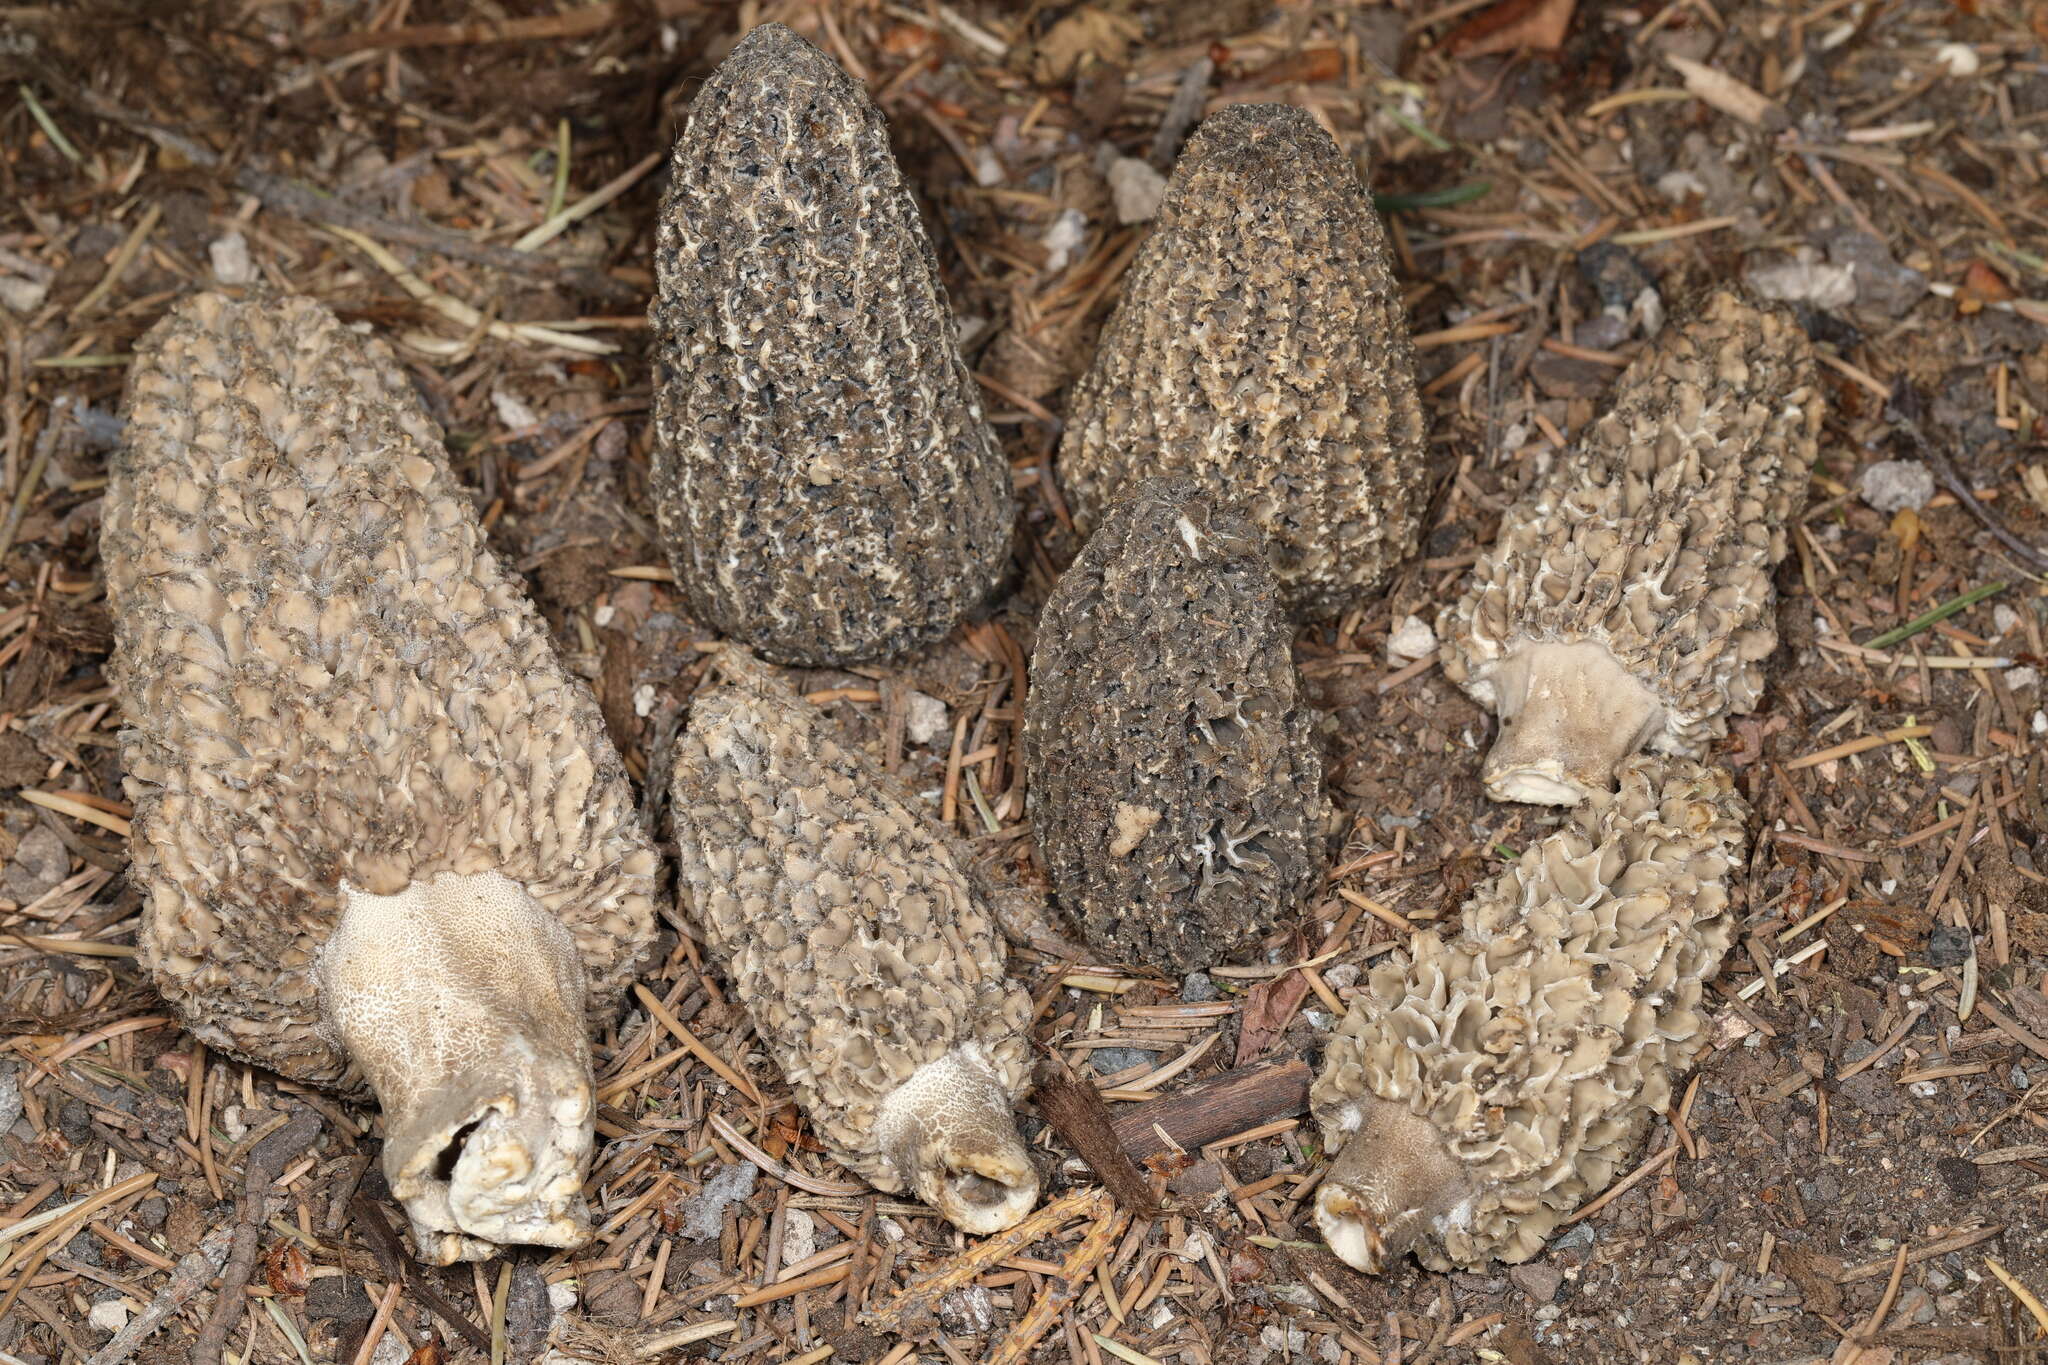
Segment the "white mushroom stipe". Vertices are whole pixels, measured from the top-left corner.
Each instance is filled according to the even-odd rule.
[[[589,1217],[581,1189],[581,1169],[594,1141],[591,1057],[584,1025],[585,981],[573,938],[523,887],[495,871],[443,875],[390,896],[365,893],[343,883],[341,920],[318,956],[321,1001],[332,1031],[377,1092],[384,1110],[387,1182],[410,1216],[424,1258],[438,1263],[489,1258],[505,1243],[573,1247],[588,1239]]]
[[[1729,885],[1743,858],[1745,807],[1726,772],[1684,759],[1636,754],[1621,766],[1618,790],[1594,792],[1565,823],[1467,901],[1456,939],[1425,930],[1374,967],[1329,1045],[1310,1102],[1334,1163],[1318,1193],[1317,1221],[1334,1252],[1361,1271],[1378,1272],[1409,1251],[1434,1270],[1528,1260],[1571,1211],[1612,1184],[1701,1045],[1703,992],[1732,940]]]
[[[1029,1213],[1038,1195],[1038,1176],[1018,1135],[1009,1094],[981,1048],[969,1043],[918,1069],[880,1103],[875,1125],[876,1146],[908,1177],[915,1193],[965,1232],[992,1234],[1013,1226]]]
[[[1378,1274],[1424,1235],[1442,1236],[1469,1225],[1477,1191],[1469,1171],[1447,1148],[1432,1123],[1400,1106],[1367,1094],[1351,1102],[1340,1122],[1351,1135],[1318,1189],[1314,1217],[1327,1244],[1342,1261],[1367,1273]]]
[[[1499,662],[1492,675],[1500,718],[1500,734],[1483,767],[1483,781],[1496,800],[1574,806],[1595,791],[1608,789],[1618,766],[1664,724],[1664,708],[1650,688],[1629,673],[1604,643],[1589,640],[1572,643],[1550,641],[1525,645]]]

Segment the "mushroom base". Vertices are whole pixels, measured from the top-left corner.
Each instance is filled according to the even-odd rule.
[[[1651,689],[1627,671],[1606,646],[1596,641],[1522,643],[1490,668],[1487,677],[1494,691],[1501,731],[1484,765],[1483,779],[1489,794],[1497,800],[1565,806],[1577,805],[1593,792],[1612,790],[1619,765],[1665,723],[1665,708]]]
[[[875,1127],[880,1152],[895,1168],[901,1187],[907,1187],[963,1231],[978,1234],[996,1233],[1015,1225],[1034,1207],[1039,1191],[1039,1177],[1016,1130],[1012,1098],[979,1048],[970,1043],[922,1066],[883,1100]]]
[[[1426,1119],[1412,1114],[1403,1105],[1369,1095],[1356,1102],[1357,1124],[1317,1191],[1316,1222],[1325,1240],[1339,1259],[1366,1274],[1379,1274],[1431,1232],[1470,1218],[1477,1190],[1468,1167],[1449,1150],[1441,1133]]]
[[[385,1117],[384,1171],[394,1194],[408,1211],[421,1258],[435,1264],[492,1258],[512,1243],[576,1248],[592,1232],[580,1182],[593,1142],[594,1087],[584,1018],[585,974],[569,931],[519,884],[495,872],[442,875],[385,896],[343,885],[344,914],[320,956],[321,1007],[328,1026],[377,1095]]]

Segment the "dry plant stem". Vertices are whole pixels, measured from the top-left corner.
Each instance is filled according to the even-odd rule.
[[[2048,555],[2019,539],[1975,496],[1947,454],[1932,443],[1921,429],[1918,419],[1922,404],[1919,394],[1901,379],[1885,409],[1885,416],[1906,435],[1920,457],[1929,464],[1947,490],[2001,542],[2034,571],[2048,574]]]
[[[1370,1098],[1361,1105],[1361,1121],[1317,1191],[1316,1223],[1338,1258],[1369,1274],[1382,1273],[1390,1262],[1407,1252],[1431,1225],[1453,1216],[1475,1193],[1468,1167],[1449,1151],[1434,1125],[1398,1104]]]
[[[1199,1081],[1172,1094],[1127,1110],[1115,1120],[1114,1130],[1131,1158],[1140,1161],[1169,1149],[1160,1132],[1185,1149],[1192,1150],[1270,1120],[1295,1116],[1307,1109],[1311,1072],[1306,1063],[1296,1056],[1273,1058]]]
[[[1070,1067],[1058,1056],[1047,1056],[1038,1066],[1036,1103],[1042,1116],[1095,1172],[1121,1205],[1140,1217],[1149,1217],[1158,1212],[1159,1204],[1151,1186],[1118,1139],[1105,1104],[1095,1086],[1077,1078]]]
[[[1630,674],[1603,643],[1582,641],[1528,643],[1495,666],[1493,680],[1500,717],[1500,732],[1486,762],[1483,777],[1489,794],[1497,800],[1571,806],[1595,791],[1611,790],[1617,766],[1663,723],[1663,707],[1649,688]]]
[[[219,1365],[226,1339],[239,1321],[246,1306],[245,1290],[256,1264],[259,1236],[266,1221],[265,1208],[267,1193],[287,1163],[304,1151],[319,1136],[321,1117],[311,1110],[301,1110],[282,1128],[257,1144],[247,1156],[243,1189],[239,1201],[233,1242],[214,1307],[192,1348],[191,1365]]]
[[[87,1365],[120,1365],[136,1352],[150,1335],[208,1284],[223,1268],[236,1233],[235,1226],[216,1228],[203,1239],[198,1249],[185,1256],[173,1268],[165,1285],[142,1311],[136,1315],[98,1352],[88,1359]]]

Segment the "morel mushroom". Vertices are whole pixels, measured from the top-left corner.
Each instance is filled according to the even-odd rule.
[[[869,759],[834,736],[827,721],[769,669],[733,647],[719,661],[725,681],[698,693],[675,753],[672,809],[681,870],[698,927],[832,1157],[884,1192],[912,1191],[965,1231],[988,1234],[1015,1225],[1035,1203],[1039,1178],[1017,1134],[1012,1106],[1029,1089],[1031,999],[1005,976],[1003,940],[969,850]]]
[[[696,97],[675,153],[657,232],[653,484],[657,518],[680,587],[701,621],[778,662],[833,666],[898,656],[935,641],[996,589],[1008,562],[1013,507],[1008,466],[986,423],[919,215],[891,156],[884,121],[861,85],[786,27],[765,23],[749,32]]]
[[[1321,873],[1322,773],[1263,536],[1245,516],[1187,480],[1147,480],[1111,512],[1061,579],[1041,615],[1026,706],[1025,752],[1034,832],[1057,892],[1095,949],[1119,960],[1178,974],[1215,963],[1254,941],[1314,892]]]
[[[1505,512],[1495,545],[1480,556],[1470,588],[1439,620],[1444,672],[1500,718],[1500,734],[1483,768],[1486,787],[1498,799],[1568,806],[1612,785],[1616,766],[1641,747],[1697,757],[1708,738],[1725,733],[1727,716],[1753,711],[1764,688],[1760,661],[1776,647],[1772,571],[1786,554],[1788,528],[1803,505],[1823,411],[1808,340],[1789,312],[1716,290],[1682,325],[1670,325],[1623,373],[1612,405],[1534,487]]]
[[[1185,475],[1210,492],[1239,498],[1264,535],[1290,611],[1304,620],[1334,616],[1374,589],[1415,547],[1427,487],[1424,436],[1407,323],[1390,267],[1385,237],[1369,195],[1341,150],[1307,110],[1283,105],[1237,105],[1215,113],[1196,130],[1173,171],[1157,223],[1132,268],[1087,375],[1075,387],[1059,461],[1060,478],[1081,529],[1090,530],[1138,478],[1151,474]]]
[[[592,697],[556,660],[542,622],[489,551],[469,498],[447,469],[437,430],[386,346],[362,340],[309,299],[236,300],[208,293],[185,301],[137,345],[127,393],[128,444],[113,460],[100,543],[118,642],[109,675],[120,698],[134,878],[145,894],[140,949],[159,986],[206,1044],[299,1081],[374,1093],[385,1111],[384,1171],[411,1218],[420,1256],[437,1263],[499,1255],[505,1243],[579,1246],[591,1232],[581,1188],[595,1110],[587,1027],[615,1001],[651,937],[657,862]]]
[[[1701,988],[1717,971],[1731,939],[1729,875],[1743,861],[1746,809],[1725,772],[1686,759],[1637,755],[1621,771],[1619,791],[1595,791],[1571,818],[1467,902],[1461,935],[1448,943],[1429,930],[1376,966],[1329,1046],[1310,1104],[1335,1160],[1318,1191],[1316,1220],[1332,1250],[1353,1267],[1376,1274],[1409,1249],[1434,1270],[1530,1259],[1565,1216],[1614,1180],[1702,1042]]]

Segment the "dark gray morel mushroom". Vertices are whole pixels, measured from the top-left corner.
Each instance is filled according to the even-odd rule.
[[[861,85],[786,27],[767,23],[750,31],[697,96],[674,153],[656,248],[653,488],[658,522],[680,587],[700,620],[778,662],[833,666],[895,657],[935,641],[995,590],[1007,565],[1013,512],[1009,469],[987,426],[918,212],[892,158],[884,122]]]
[[[1031,998],[1005,975],[1003,939],[968,849],[870,761],[833,735],[828,721],[764,666],[735,648],[719,660],[725,681],[698,693],[675,755],[672,808],[682,876],[702,934],[832,1157],[885,1192],[912,1191],[965,1231],[988,1234],[1015,1225],[1035,1203],[1039,1178],[1017,1134],[1012,1106],[1029,1090]]]
[[[1500,717],[1501,732],[1483,768],[1487,788],[1497,799],[1568,805],[1611,786],[1617,764],[1641,747],[1696,757],[1710,738],[1725,733],[1727,716],[1753,711],[1763,691],[1762,661],[1776,646],[1772,573],[1787,551],[1789,527],[1804,504],[1823,411],[1810,346],[1791,313],[1717,290],[1686,318],[1669,326],[1623,373],[1612,406],[1503,517],[1496,543],[1479,558],[1470,588],[1439,620],[1445,674]]]
[[[1154,480],[1140,484],[1104,521],[1056,586],[1039,623],[1026,708],[1025,750],[1034,832],[1056,890],[1094,948],[1118,960],[1178,974],[1215,963],[1253,942],[1315,891],[1321,871],[1322,769],[1262,536],[1247,519],[1188,481]]]
[[[1361,600],[1414,548],[1428,487],[1422,412],[1416,391],[1408,327],[1372,199],[1342,151],[1308,111],[1284,105],[1237,105],[1210,116],[1190,139],[1173,172],[1157,222],[1123,285],[1121,300],[1101,336],[1092,366],[1074,390],[1058,472],[1081,529],[1090,530],[1139,477],[1180,474],[1241,503],[1265,536],[1289,611],[1303,620],[1330,617]]]
[[[1746,808],[1724,771],[1684,759],[1637,755],[1622,767],[1619,791],[1594,791],[1569,820],[1468,901],[1456,940],[1425,930],[1376,966],[1329,1046],[1310,1103],[1335,1162],[1317,1192],[1317,1222],[1334,1253],[1360,1270],[1376,1274],[1409,1250],[1433,1270],[1529,1260],[1563,1219],[1625,1169],[1639,1141],[1702,1045],[1702,989],[1718,970],[1732,937],[1728,888],[1744,857]]]
[[[490,1258],[514,1242],[576,1247],[591,1235],[581,1187],[595,1108],[587,1030],[612,1007],[651,938],[657,861],[591,695],[556,660],[543,623],[489,551],[469,498],[447,470],[437,431],[387,347],[363,341],[308,299],[238,302],[209,293],[185,301],[137,345],[127,393],[128,445],[113,460],[100,543],[118,642],[109,673],[121,703],[134,880],[143,891],[142,958],[194,1033],[212,1047],[301,1081],[376,1094],[385,1115],[384,1169],[427,1261]]]

